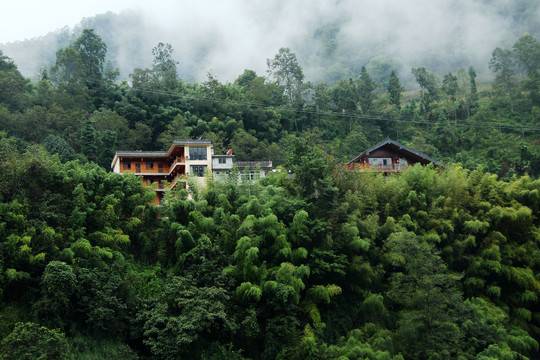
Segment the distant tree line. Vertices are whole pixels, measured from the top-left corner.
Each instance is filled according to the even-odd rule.
[[[477,84],[475,68],[471,67],[439,76],[424,67],[411,69],[420,90],[405,92],[396,70],[391,71],[388,80],[374,81],[364,65],[356,77],[338,80],[333,86],[307,81],[294,53],[283,47],[273,59],[267,59],[268,71],[264,76],[247,69],[232,83],[222,83],[210,72],[207,81],[198,84],[183,81],[170,44],[159,43],[152,51],[154,59],[152,68],[133,70],[129,82],[117,82],[118,71],[106,66],[107,46],[92,29],[86,29],[71,45],[58,51],[55,64],[49,69],[43,69],[41,80],[33,83],[21,76],[13,62],[2,54],[0,62],[0,129],[27,143],[40,143],[65,160],[75,158],[91,160],[107,168],[115,150],[162,150],[174,139],[202,137],[213,140],[217,153],[232,147],[238,160],[273,160],[277,165],[285,162],[294,138],[303,137],[340,160],[347,160],[386,137],[390,137],[447,163],[457,162],[470,169],[481,167],[504,178],[525,174],[538,176],[540,152],[538,144],[540,46],[538,40],[529,35],[522,36],[510,49],[494,49],[490,64],[496,80],[490,86]]]

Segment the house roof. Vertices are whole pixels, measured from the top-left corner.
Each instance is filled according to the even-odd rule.
[[[272,161],[240,161],[235,163],[235,164],[239,170],[242,170],[249,166],[250,169],[254,169],[258,167],[264,170],[269,170],[273,168],[272,163]]]
[[[174,140],[173,143],[175,145],[207,145],[212,144],[212,141],[210,140],[202,140],[198,139],[194,140],[188,139],[176,139],[178,140]]]
[[[198,139],[194,140],[188,139],[178,139],[173,141],[173,143],[167,151],[118,151],[116,152],[111,164],[111,168],[113,168],[120,157],[133,157],[131,156],[140,157],[149,157],[154,158],[161,157],[165,157],[170,155],[176,146],[189,145],[212,145],[212,140],[202,140]]]
[[[162,157],[167,155],[167,152],[159,151],[118,151],[117,150],[116,155],[121,156],[133,156],[140,157],[138,156],[149,157]]]
[[[389,138],[388,138],[383,141],[368,149],[347,163],[350,164],[354,162],[360,158],[368,155],[374,151],[384,147],[388,148],[391,150],[403,152],[407,153],[411,157],[418,159],[418,161],[422,160],[433,163],[435,165],[442,166],[442,164],[436,160],[426,155],[412,149],[404,145]]]

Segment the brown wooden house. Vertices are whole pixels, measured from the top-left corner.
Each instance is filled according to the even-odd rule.
[[[423,154],[393,140],[388,138],[369,149],[368,149],[347,163],[347,168],[361,170],[371,170],[383,172],[400,172],[417,163],[424,165],[431,163],[437,166],[442,166],[442,164],[428,156]]]
[[[116,152],[111,164],[112,170],[117,173],[131,173],[141,178],[144,185],[153,188],[156,193],[155,204],[159,204],[165,192],[179,186],[183,188],[187,188],[186,179],[186,175],[193,175],[200,186],[205,186],[205,178],[206,170],[212,168],[213,147],[211,140],[175,140],[168,151],[122,151]]]

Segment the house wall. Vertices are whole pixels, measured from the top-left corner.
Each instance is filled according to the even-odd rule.
[[[186,177],[191,171],[191,165],[198,165],[206,166],[207,171],[212,169],[212,163],[213,149],[211,144],[195,144],[191,147],[205,148],[206,156],[206,160],[193,160],[189,159],[190,145],[174,144],[168,152],[169,156],[158,154],[152,155],[148,153],[146,158],[143,153],[140,155],[127,153],[123,155],[117,155],[118,159],[113,167],[113,171],[119,173],[132,173],[141,178],[142,183],[146,186],[156,190],[156,197],[152,203],[159,204],[164,193],[164,183],[168,181],[171,186],[187,188]],[[206,187],[206,179],[204,175],[194,179],[200,187]],[[130,169],[124,169],[124,164],[130,162]],[[151,161],[152,167],[147,169],[146,163]],[[137,172],[137,165],[141,168]],[[161,185],[158,183],[162,181]]]
[[[185,148],[186,160],[185,159],[186,167],[186,171],[187,175],[191,175],[191,166],[194,165],[203,165],[207,167],[207,169],[212,169],[212,149],[211,145],[206,145],[206,155],[207,159],[205,160],[194,160],[188,159],[190,146],[186,146]],[[200,145],[196,146],[194,147],[204,147]]]
[[[212,169],[215,170],[229,170],[233,168],[233,159],[230,157],[225,157],[227,158],[221,157],[214,157],[212,160]],[[221,164],[219,163],[219,159],[225,159],[225,164]]]
[[[116,160],[115,166],[114,164],[113,172],[117,173],[121,173],[120,166],[120,160],[119,158],[117,162]]]
[[[120,167],[119,171],[122,173],[153,174],[167,174],[169,171],[169,165],[167,159],[161,158],[121,158],[119,162],[120,163],[119,167]],[[128,162],[132,165],[130,169],[124,169],[124,163]],[[146,168],[146,162],[152,162],[154,166],[150,169]],[[160,172],[157,164],[162,164],[163,168],[164,169]],[[137,171],[137,165],[140,165],[140,171]]]

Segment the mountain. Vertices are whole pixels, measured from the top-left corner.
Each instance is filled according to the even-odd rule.
[[[108,46],[108,57],[111,66],[119,68],[121,79],[128,79],[134,68],[150,67],[152,60],[151,49],[160,42],[169,43],[174,47],[174,55],[179,64],[180,76],[186,81],[202,81],[210,71],[221,80],[232,81],[246,69],[252,69],[263,76],[266,69],[265,59],[271,58],[281,47],[289,47],[296,53],[308,80],[332,84],[342,78],[357,77],[362,66],[366,66],[375,80],[387,79],[391,70],[397,70],[405,84],[412,79],[411,67],[423,66],[440,75],[473,65],[478,71],[480,78],[490,75],[487,65],[495,47],[508,47],[526,32],[540,38],[540,2],[533,0],[514,1],[494,0],[457,1],[443,0],[427,4],[416,0],[405,4],[393,4],[387,1],[374,3],[360,3],[353,1],[339,1],[293,2],[279,1],[264,5],[242,3],[210,9],[183,6],[153,15],[131,10],[116,14],[111,12],[83,19],[73,28],[66,27],[38,38],[12,43],[0,44],[0,49],[15,62],[24,76],[36,80],[44,67],[49,67],[54,63],[56,50],[66,46],[80,35],[84,28],[94,28]]]

